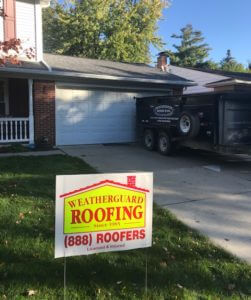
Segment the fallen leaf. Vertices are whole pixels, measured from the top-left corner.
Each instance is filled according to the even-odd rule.
[[[28,296],[32,296],[36,294],[36,291],[34,290],[27,290],[27,294]]]
[[[38,291],[32,290],[27,289],[23,294],[25,296],[30,296],[28,297],[35,295],[37,292]]]
[[[161,263],[160,261],[160,266],[165,268],[166,266],[167,268],[167,263],[163,261]]]
[[[19,218],[22,219],[24,218],[24,213],[20,212],[19,214]]]

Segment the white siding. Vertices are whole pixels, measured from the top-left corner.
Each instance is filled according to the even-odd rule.
[[[34,0],[17,0],[16,3],[16,32],[17,38],[20,38],[23,43],[23,47],[26,48],[31,47],[35,49],[36,51],[36,38],[35,7]]]

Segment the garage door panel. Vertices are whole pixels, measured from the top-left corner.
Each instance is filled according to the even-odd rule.
[[[105,91],[85,90],[77,89],[61,88],[56,90],[56,139],[57,145],[86,144],[104,143],[125,142],[131,142],[135,140],[135,105],[134,94],[129,93]]]
[[[94,144],[98,142],[96,141],[100,141],[97,143],[112,143],[116,142],[117,139],[119,139],[119,142],[128,142],[135,138],[134,134],[130,132],[125,132],[122,134],[118,135],[117,131],[116,133],[110,133],[106,135],[105,135],[98,133],[91,133],[87,135],[75,134],[67,133],[62,136],[58,136],[59,141],[63,141],[67,140],[69,145],[86,144]]]
[[[120,118],[119,120],[115,119],[109,119],[103,118],[97,120],[93,118],[89,118],[84,120],[80,122],[76,122],[74,123],[69,120],[67,120],[61,123],[61,129],[63,132],[68,131],[68,132],[77,131],[85,132],[94,131],[99,131],[103,134],[107,134],[107,129],[118,132],[117,127],[118,125],[120,129],[124,130],[128,130],[129,127],[131,131],[132,126],[135,126],[135,122],[131,120],[128,120],[128,118]]]

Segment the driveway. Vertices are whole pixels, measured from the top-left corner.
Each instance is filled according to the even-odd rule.
[[[149,152],[137,145],[89,145],[85,146],[69,146],[61,147],[61,150],[70,155],[79,157],[97,169],[101,172],[121,172],[150,171],[154,173],[154,201],[163,207],[167,208],[186,224],[208,236],[217,244],[243,259],[251,263],[251,156],[240,155],[236,156],[226,156],[195,150],[186,149],[171,157],[164,157],[155,152]]]

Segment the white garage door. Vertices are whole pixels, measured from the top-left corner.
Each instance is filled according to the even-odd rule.
[[[123,92],[100,91],[71,88],[62,88],[58,87],[56,90],[56,145],[63,145],[86,144],[109,143],[130,142],[135,140],[135,118],[136,110],[134,97],[136,94]]]

